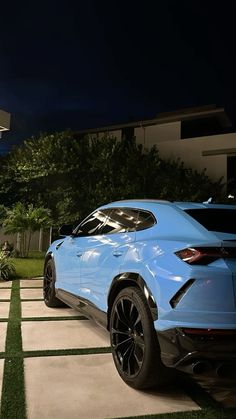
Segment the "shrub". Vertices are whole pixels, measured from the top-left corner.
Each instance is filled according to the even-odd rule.
[[[2,252],[0,252],[0,279],[4,280],[8,280],[12,274],[13,275],[15,272],[15,267],[12,261]]]

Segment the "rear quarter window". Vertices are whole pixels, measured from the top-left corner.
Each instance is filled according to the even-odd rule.
[[[137,225],[136,230],[136,231],[140,231],[151,227],[155,224],[156,224],[156,220],[152,213],[151,213],[147,211],[142,211],[140,210],[139,212]]]
[[[133,232],[143,230],[152,227],[156,222],[156,220],[152,213],[148,211],[139,210],[139,209],[128,208],[112,208],[109,213],[106,220],[105,224],[102,229],[102,234],[109,234],[129,232]]]

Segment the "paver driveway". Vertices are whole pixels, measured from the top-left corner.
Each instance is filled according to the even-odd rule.
[[[147,391],[143,392],[132,389],[122,382],[115,369],[110,352],[108,333],[70,308],[54,309],[47,308],[42,301],[42,279],[37,279],[19,281],[18,297],[21,301],[21,331],[22,337],[21,352],[19,356],[23,357],[25,387],[26,415],[28,419],[46,419],[108,418],[125,417],[195,410],[201,409],[181,389],[176,386],[161,392],[153,391]],[[8,359],[8,353],[4,351],[7,332],[7,321],[9,312],[11,283],[0,282],[0,389],[4,373],[4,358]],[[15,300],[11,302],[10,314],[17,302],[16,296]],[[15,281],[14,287],[18,288]]]

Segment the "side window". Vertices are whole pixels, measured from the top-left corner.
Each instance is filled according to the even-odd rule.
[[[101,230],[106,220],[107,215],[106,215],[105,211],[98,210],[85,219],[77,228],[75,232],[77,236],[87,236],[96,235],[101,233]]]
[[[106,220],[106,222],[102,230],[102,234],[110,234],[128,232],[134,232],[136,229],[137,224],[138,220],[138,215],[139,211],[134,209],[126,208],[112,208]]]
[[[155,218],[154,217],[150,212],[146,211],[144,211],[140,210],[139,213],[137,225],[136,230],[138,231],[146,229],[152,227],[156,222]]]

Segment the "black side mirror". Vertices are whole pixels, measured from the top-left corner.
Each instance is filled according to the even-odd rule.
[[[59,230],[59,235],[62,236],[68,236],[72,235],[73,231],[73,226],[71,225],[67,225],[65,224],[61,226]]]

